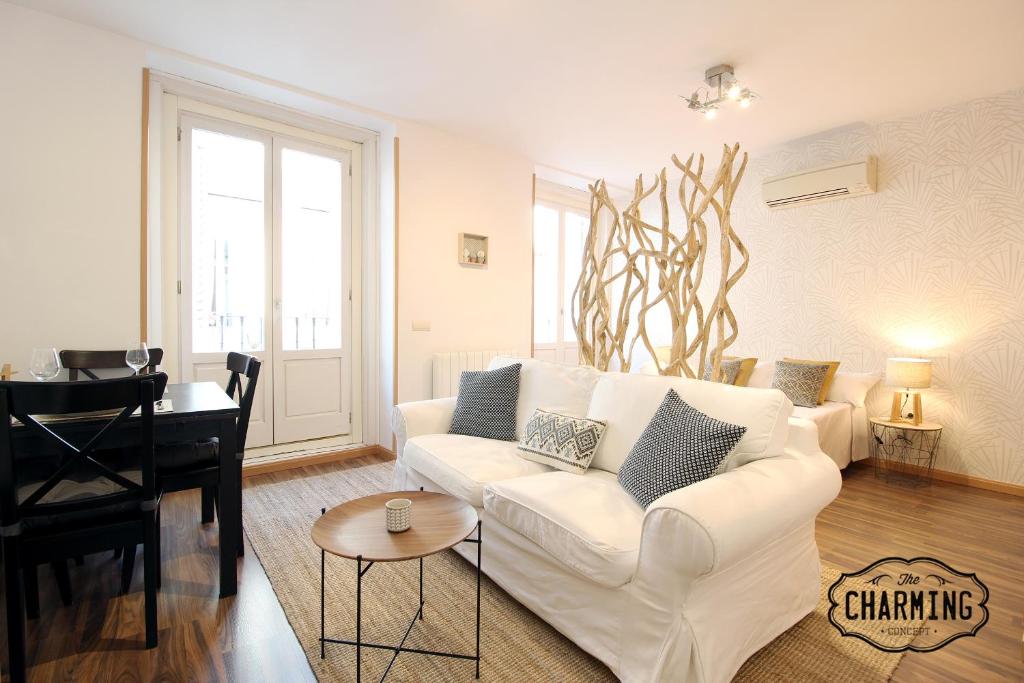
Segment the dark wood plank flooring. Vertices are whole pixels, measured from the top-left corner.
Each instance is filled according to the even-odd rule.
[[[217,525],[199,525],[199,496],[191,492],[167,496],[163,506],[164,585],[160,597],[160,647],[149,652],[143,649],[141,555],[130,595],[117,596],[119,568],[109,555],[88,557],[85,566],[71,568],[75,602],[69,609],[61,605],[49,569],[40,569],[42,616],[29,624],[30,680],[294,681],[313,680],[312,673],[264,572],[250,548],[239,562],[240,578],[238,596],[217,600]],[[934,555],[958,569],[977,572],[990,588],[991,619],[976,639],[960,639],[936,653],[907,654],[895,673],[894,681],[955,681],[1024,680],[1021,643],[1024,607],[1024,500],[1007,495],[938,482],[927,488],[905,488],[876,480],[870,468],[855,465],[845,474],[842,495],[819,518],[817,535],[823,560],[844,570],[856,570],[885,555]],[[374,456],[307,468],[308,473],[362,466],[382,459]],[[256,476],[247,480],[247,486],[301,475],[301,471]]]

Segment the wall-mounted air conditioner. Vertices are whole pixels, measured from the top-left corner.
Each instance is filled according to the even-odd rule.
[[[763,197],[766,204],[773,208],[782,208],[874,193],[876,189],[876,157],[868,156],[865,160],[855,161],[826,166],[768,179],[763,182]]]

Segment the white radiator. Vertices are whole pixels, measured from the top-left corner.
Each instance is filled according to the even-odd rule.
[[[434,354],[432,365],[433,372],[432,385],[432,398],[444,398],[454,396],[458,393],[460,378],[462,371],[485,370],[493,358],[497,356],[514,356],[519,355],[512,351],[486,350],[488,351],[464,351]]]

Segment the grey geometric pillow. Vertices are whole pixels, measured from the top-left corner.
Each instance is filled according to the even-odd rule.
[[[827,364],[817,365],[793,363],[785,361],[776,361],[772,387],[783,391],[795,406],[816,407],[819,395],[829,369]]]
[[[742,365],[743,359],[736,359],[732,360],[724,359],[720,361],[720,368],[724,377],[721,383],[730,384],[734,384]],[[709,358],[702,380],[710,382],[713,369],[713,364]]]
[[[747,428],[716,420],[694,408],[681,399],[674,390],[669,390],[655,414],[629,453],[618,473],[618,482],[645,509],[658,498],[670,492],[709,478],[740,440]]]
[[[560,470],[582,475],[588,468],[595,454],[606,427],[606,422],[585,418],[574,417],[537,409],[527,423],[524,438],[518,443],[522,458],[554,467]]]
[[[489,371],[464,371],[460,378],[460,387],[449,433],[509,441],[517,441],[515,420],[522,364],[516,364]]]

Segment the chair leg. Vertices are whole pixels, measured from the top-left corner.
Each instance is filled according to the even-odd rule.
[[[214,509],[216,496],[216,492],[214,486],[207,486],[201,488],[201,524],[208,524],[214,522]]]
[[[238,511],[237,515],[238,523],[238,557],[244,557],[244,531],[242,509],[243,511],[242,500],[242,461],[238,460],[238,489],[239,493],[238,498]]]
[[[113,557],[115,560],[120,559],[123,553],[124,549],[125,548],[119,547],[114,549],[113,553]]]
[[[143,523],[144,527],[143,533],[144,537],[143,549],[144,559],[145,611],[146,637],[146,649],[156,648],[158,639],[157,602],[157,573],[159,568],[157,550],[157,515],[152,511],[145,514]]]
[[[26,660],[25,643],[26,633],[24,597],[21,572],[21,560],[16,538],[8,536],[3,539],[7,634],[9,661],[9,672],[12,683],[23,683],[26,679]]]
[[[70,582],[69,571],[67,561],[62,559],[51,562],[51,568],[52,568],[62,602],[66,607],[72,605],[72,594]]]
[[[121,588],[121,594],[123,595],[129,592],[133,577],[136,554],[136,546],[132,545],[124,548],[124,555],[122,563]]]
[[[156,562],[156,584],[158,591],[162,586],[162,568],[161,551],[162,547],[161,542],[161,517],[159,507],[156,512],[155,527],[155,532],[156,540],[155,544]]]
[[[23,577],[25,612],[28,619],[37,619],[40,614],[39,589],[38,586],[38,567],[33,563],[23,567]]]

